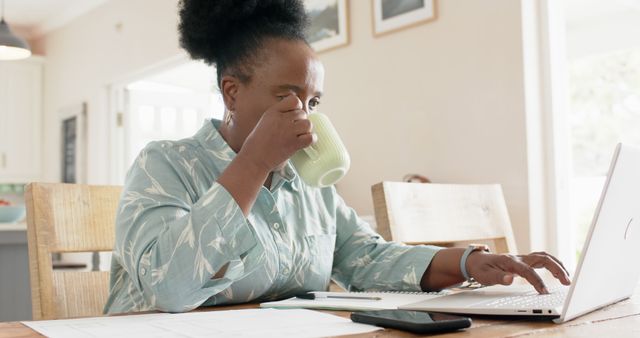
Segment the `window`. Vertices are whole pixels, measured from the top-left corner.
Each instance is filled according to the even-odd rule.
[[[615,146],[619,142],[640,145],[640,5],[638,1],[626,0],[601,1],[597,0],[564,0],[564,19],[566,30],[567,73],[569,78],[568,97],[569,110],[567,126],[571,153],[569,185],[571,213],[576,258],[580,253],[594,214],[603,186]]]
[[[590,55],[569,62],[570,82],[570,117],[572,160],[571,194],[572,222],[575,230],[576,246],[579,254],[588,230],[603,187],[615,145],[620,142],[640,145],[640,48]]]

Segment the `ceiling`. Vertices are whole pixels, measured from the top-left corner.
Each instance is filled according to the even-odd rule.
[[[31,32],[32,37],[41,35],[60,27],[66,24],[76,18],[107,2],[109,0],[4,0],[5,4],[5,20],[12,26],[18,26]]]

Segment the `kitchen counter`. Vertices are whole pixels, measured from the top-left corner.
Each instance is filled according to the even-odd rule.
[[[27,244],[27,232],[26,223],[0,223],[0,245],[17,244]]]
[[[25,320],[31,320],[31,302],[29,274],[29,268],[26,223],[22,222],[20,223],[0,223],[0,321]]]
[[[26,231],[26,222],[22,222],[18,223],[0,223],[0,232],[7,231]]]

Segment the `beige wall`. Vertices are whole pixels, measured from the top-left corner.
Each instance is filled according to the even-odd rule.
[[[371,1],[350,1],[351,43],[346,47],[321,54],[327,72],[322,110],[332,118],[352,155],[352,170],[338,186],[346,201],[362,214],[373,214],[369,186],[383,180],[400,180],[405,173],[423,173],[436,182],[475,183],[499,183],[503,185],[518,244],[523,251],[528,249],[528,199],[520,1],[508,0],[439,0],[439,18],[434,22],[377,38],[371,34]],[[91,183],[108,183],[108,147],[106,86],[115,79],[179,54],[176,29],[176,0],[113,0],[47,36],[43,44],[47,54],[45,93],[45,175],[48,180],[57,180],[59,176],[59,109],[83,100],[88,100],[90,112],[89,178]]]
[[[369,190],[371,185],[383,180],[401,180],[404,174],[417,172],[426,175],[435,182],[460,183],[502,183],[518,244],[522,250],[528,250],[528,213],[527,166],[520,2],[511,0],[471,1],[439,0],[439,18],[434,22],[377,38],[371,34],[371,1],[351,1],[351,45],[320,55],[326,67],[326,96],[321,107],[334,121],[352,155],[352,171],[337,185],[345,199],[361,213],[373,213]]]

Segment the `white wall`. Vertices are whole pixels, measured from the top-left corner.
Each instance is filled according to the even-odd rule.
[[[383,180],[400,180],[405,173],[422,173],[436,182],[471,183],[502,183],[520,251],[528,251],[528,192],[520,1],[508,0],[439,0],[438,19],[434,22],[376,38],[371,33],[371,1],[350,1],[351,42],[349,46],[321,54],[327,73],[322,110],[332,118],[352,155],[352,171],[337,185],[346,201],[362,214],[373,214],[369,186]],[[177,26],[176,0],[113,0],[47,36],[44,42],[47,60],[45,87],[45,174],[47,180],[59,180],[59,123],[57,110],[83,100],[89,101],[90,127],[89,179],[91,183],[108,183],[108,148],[106,86],[115,79],[179,54]]]
[[[89,137],[88,178],[90,183],[101,184],[108,183],[109,149],[107,86],[117,79],[131,74],[141,69],[165,60],[181,53],[178,43],[177,26],[177,0],[112,0],[63,27],[45,36],[43,44],[46,52],[44,115],[44,155],[44,178],[49,181],[58,181],[60,176],[60,132],[58,112],[61,108],[84,101],[88,101],[89,119]]]

